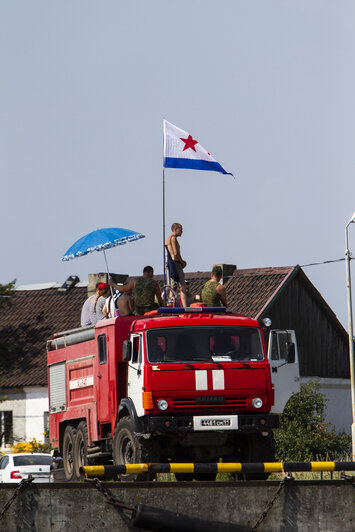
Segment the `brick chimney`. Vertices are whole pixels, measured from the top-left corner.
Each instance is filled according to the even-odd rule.
[[[101,272],[99,273],[93,273],[89,274],[88,278],[89,282],[87,292],[89,297],[96,292],[96,287],[97,283],[103,282],[108,283],[108,276],[107,272]],[[127,280],[128,276],[127,274],[121,274],[109,273],[111,279],[117,284],[123,284]]]
[[[225,284],[230,277],[232,277],[234,272],[237,268],[237,266],[236,265],[226,264],[214,264],[213,267],[216,266],[220,266],[222,269],[222,273],[221,284]]]

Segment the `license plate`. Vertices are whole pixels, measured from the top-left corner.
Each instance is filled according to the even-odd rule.
[[[205,427],[206,426],[211,427],[230,426],[231,424],[231,420],[229,419],[202,419],[201,422],[201,426]]]
[[[211,430],[238,430],[238,416],[223,416],[194,416],[193,420],[194,426],[194,431]]]

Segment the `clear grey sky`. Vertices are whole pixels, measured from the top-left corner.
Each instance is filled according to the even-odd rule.
[[[216,262],[234,263],[240,268],[303,264],[344,257],[344,228],[355,209],[354,185],[355,165],[355,74],[354,63],[355,35],[355,4],[353,0],[217,0],[66,1],[0,1],[0,166],[2,185],[0,282],[5,283],[16,277],[18,284],[63,281],[72,273],[86,281],[88,273],[106,269],[101,252],[63,264],[59,258],[76,239],[98,227],[122,226],[145,233],[146,239],[107,252],[111,271],[138,275],[146,264],[152,264],[159,274],[162,269],[162,118],[191,133],[236,179],[208,171],[166,170],[167,231],[173,221],[181,221],[185,230],[180,244],[189,271],[207,270]],[[306,273],[342,321],[346,324],[345,264],[341,263],[305,268]],[[355,226],[350,226],[350,247],[355,251]]]

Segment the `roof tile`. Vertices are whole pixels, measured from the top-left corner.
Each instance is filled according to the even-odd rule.
[[[0,342],[10,341],[10,352],[6,351],[2,357],[2,369],[0,369],[0,385],[4,387],[18,387],[47,384],[46,341],[55,332],[80,326],[80,318],[81,308],[87,296],[87,288],[75,288],[63,295],[55,289],[16,291],[13,296],[11,306],[1,311],[0,316]]]
[[[3,353],[0,374],[0,387],[17,387],[41,385],[45,386],[47,382],[46,341],[56,332],[75,328],[80,326],[80,315],[82,306],[87,296],[87,288],[76,286],[65,294],[60,294],[57,288],[51,288],[31,290],[26,285],[26,290],[16,290],[13,296],[11,306],[0,311],[0,348],[3,352],[3,342],[8,340],[10,344],[10,350]],[[279,288],[282,283],[293,268],[260,268],[247,270],[236,270],[233,275],[225,284],[228,300],[228,307],[234,312],[255,317]],[[210,276],[209,272],[186,273],[186,277],[190,282],[190,291],[192,295],[198,294]],[[155,277],[162,285],[162,276]]]

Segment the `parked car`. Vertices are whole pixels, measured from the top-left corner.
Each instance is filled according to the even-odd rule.
[[[45,453],[13,453],[2,456],[0,463],[0,483],[18,483],[23,479],[27,479],[31,474],[34,479],[34,482],[50,482],[50,469],[52,461],[52,455]]]
[[[50,468],[50,482],[65,482],[66,480],[65,472],[64,471],[63,458],[59,456],[56,456],[52,458],[52,462]]]

